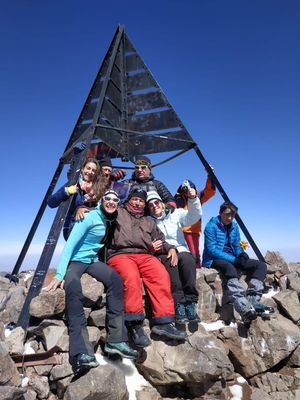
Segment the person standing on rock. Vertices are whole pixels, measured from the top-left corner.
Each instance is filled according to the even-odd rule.
[[[157,256],[165,266],[170,276],[172,292],[175,304],[175,317],[177,323],[182,324],[190,321],[201,322],[197,312],[198,292],[196,286],[196,262],[195,258],[188,249],[183,233],[182,228],[191,225],[201,218],[202,212],[200,201],[194,188],[189,188],[187,195],[188,210],[175,209],[173,213],[167,211],[165,206],[157,192],[153,191],[148,192],[147,197],[147,203],[151,216],[159,228],[164,234],[166,240],[169,244],[174,245],[178,254],[178,264],[172,263],[172,259],[164,255]]]
[[[112,268],[120,274],[124,282],[125,319],[133,341],[137,347],[147,347],[151,341],[143,329],[143,321],[145,317],[142,285],[144,285],[151,302],[153,316],[151,320],[152,332],[166,338],[181,340],[186,339],[186,333],[177,329],[174,324],[175,318],[174,302],[171,291],[170,277],[165,268],[155,256],[164,253],[176,263],[177,255],[174,247],[166,242],[162,232],[150,217],[144,216],[147,194],[144,190],[135,187],[130,193],[127,201],[124,206],[119,208],[115,228],[107,245],[108,263]]]
[[[166,205],[166,207],[172,211],[176,208],[176,203],[174,198],[165,185],[160,181],[155,179],[151,171],[152,166],[150,159],[145,156],[141,155],[136,157],[135,164],[135,170],[133,174],[131,179],[125,180],[124,179],[123,183],[131,185],[131,190],[136,189],[142,189],[147,192],[154,190],[159,194],[162,200]]]
[[[82,303],[83,297],[80,279],[85,272],[103,283],[106,288],[107,326],[108,333],[104,350],[108,353],[118,354],[125,358],[136,359],[139,353],[128,346],[127,332],[124,321],[123,283],[119,274],[111,268],[102,262],[98,261],[98,251],[104,246],[102,242],[105,236],[107,225],[112,224],[116,217],[119,200],[117,193],[112,190],[107,190],[96,209],[88,213],[83,220],[76,222],[73,228],[62,253],[55,277],[44,290],[53,291],[60,287],[65,288],[66,298],[66,309],[68,321],[70,348],[70,362],[76,375],[84,373],[90,368],[98,366],[94,353],[94,349],[88,338],[87,324]]]
[[[219,271],[232,298],[234,308],[241,316],[244,322],[248,322],[257,318],[257,316],[266,313],[274,312],[273,308],[260,303],[261,298],[264,286],[263,284],[266,273],[266,263],[249,258],[248,254],[242,249],[240,242],[240,234],[238,226],[234,219],[238,209],[232,202],[225,202],[220,206],[219,215],[211,219],[206,226],[204,232],[204,240],[203,267],[211,267]],[[239,280],[242,273],[247,274],[249,282],[247,292]]]
[[[196,260],[196,267],[201,268],[200,242],[201,226],[201,218],[193,224],[189,226],[185,226],[183,229],[185,239],[189,249],[191,253],[195,256]],[[196,189],[195,184],[191,181],[187,179],[178,187],[175,197],[177,208],[182,208],[186,210],[188,207],[188,198],[187,194],[190,187]],[[216,191],[215,185],[214,185],[210,176],[208,174],[204,189],[198,192],[198,196],[200,200],[201,205],[206,202],[215,195]]]

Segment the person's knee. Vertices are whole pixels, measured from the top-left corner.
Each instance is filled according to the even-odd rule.
[[[75,294],[80,295],[82,292],[82,288],[81,284],[80,279],[74,278],[74,277],[71,279],[67,279],[65,280],[64,289],[67,297]]]

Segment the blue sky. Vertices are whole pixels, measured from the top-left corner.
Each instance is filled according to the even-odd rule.
[[[0,20],[1,77],[0,82],[1,129],[2,208],[0,239],[0,269],[10,270],[15,262],[52,177],[104,55],[109,45],[118,23],[124,24],[127,34],[150,69],[206,158],[214,167],[217,176],[230,198],[239,206],[240,214],[263,254],[268,250],[279,250],[288,261],[300,261],[300,221],[298,215],[300,200],[299,169],[300,115],[300,51],[300,4],[296,1],[257,0],[247,1],[232,0],[182,1],[134,1],[127,2],[75,1],[20,1],[2,2]],[[205,172],[196,155],[191,152],[154,171],[155,177],[162,179],[173,193],[185,178],[190,178],[202,189],[205,179]],[[34,269],[55,213],[48,209],[22,267]],[[204,206],[204,223],[217,214],[222,198],[218,195]],[[63,244],[61,239],[52,266],[56,265],[59,252]],[[60,182],[64,183],[65,171]]]

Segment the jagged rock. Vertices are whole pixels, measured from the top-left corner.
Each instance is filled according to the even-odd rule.
[[[83,302],[85,307],[92,307],[95,303],[100,304],[104,291],[104,285],[100,282],[99,282],[88,274],[83,274],[81,281],[82,287],[82,291],[84,298]]]
[[[152,345],[147,348],[147,357],[143,364],[138,364],[137,368],[150,383],[154,385],[170,385],[178,383],[200,386],[207,381],[215,381],[221,376],[229,376],[233,371],[233,367],[228,358],[222,342],[217,339],[212,334],[198,333],[191,336],[187,342],[174,346],[173,340],[166,343],[162,341],[152,341]]]
[[[4,325],[2,321],[0,321],[0,341],[4,341],[5,339],[5,329]]]
[[[204,278],[204,274],[202,269],[197,270],[197,274],[196,285],[199,295],[198,305],[198,309],[200,316],[201,320],[208,321],[215,320],[216,318],[215,309],[216,311],[216,300],[212,290],[210,286],[206,282]]]
[[[17,327],[11,331],[10,335],[6,340],[6,344],[9,350],[10,355],[11,354],[23,354],[24,346],[25,333],[22,327]]]
[[[226,382],[227,383],[226,388],[226,399],[249,399],[252,391],[250,386],[247,381],[243,377],[238,374],[234,374],[234,379]]]
[[[294,263],[296,262],[293,262],[288,264],[289,268],[289,269],[292,273],[293,271],[297,272],[298,276],[300,276],[300,262]]]
[[[51,379],[55,381],[58,380],[62,379],[69,376],[73,374],[72,368],[70,363],[69,362],[69,354],[68,353],[62,354],[62,360],[63,360],[61,365],[54,365],[51,371]]]
[[[291,357],[288,362],[288,366],[291,366],[300,367],[300,347],[299,345],[293,353]]]
[[[29,388],[28,390],[28,387],[24,396],[25,397],[21,399],[24,400],[36,400],[37,396],[37,393],[33,390]]]
[[[240,336],[238,331],[232,328],[225,328],[217,335],[224,340],[224,343],[229,352],[229,356],[235,367],[235,371],[239,372],[243,377],[250,377],[263,372],[273,367],[286,358],[296,349],[300,342],[299,328],[289,320],[278,314],[277,314],[269,321],[264,321],[260,318],[252,322],[247,335],[246,329]]]
[[[0,342],[0,373],[1,371],[0,378],[0,386],[2,385],[15,386],[19,386],[21,382],[21,380],[17,369],[14,362],[13,361],[9,355],[8,349],[4,342]]]
[[[94,326],[104,328],[105,326],[106,312],[106,308],[100,308],[102,309],[98,309],[91,312],[88,320],[89,324],[94,325]]]
[[[87,327],[90,343],[95,347],[98,343],[100,339],[100,332],[98,328],[93,326],[89,326]]]
[[[284,313],[286,315],[296,323],[298,323],[300,319],[300,304],[298,296],[296,292],[291,290],[286,290],[280,292],[273,296],[273,298],[279,306],[280,310],[282,310]]]
[[[9,279],[4,277],[0,276],[0,288],[3,289],[8,289],[14,286],[14,283],[11,283]]]
[[[25,398],[23,397],[26,392],[26,389],[12,386],[0,386],[0,400],[21,400]]]
[[[213,283],[218,275],[219,274],[218,271],[212,268],[202,268],[201,270],[197,270],[197,271],[197,275],[199,273],[198,271],[202,271],[200,272],[203,273],[205,280],[208,284]]]
[[[50,373],[53,367],[53,365],[38,365],[33,367],[36,373],[40,376],[48,376]]]
[[[66,377],[55,382],[56,384],[56,390],[58,398],[61,399],[64,397],[64,394],[66,390],[73,378],[73,375]]]
[[[64,395],[64,400],[83,400],[98,399],[121,400],[128,400],[128,394],[125,382],[124,374],[118,369],[108,364],[106,365],[102,365],[96,368],[91,369],[88,373],[76,380],[70,383]]]
[[[27,331],[30,335],[39,337],[43,337],[43,332],[45,328],[50,327],[56,326],[65,327],[65,323],[62,320],[46,319],[42,321],[41,322],[38,326],[32,326],[28,327]]]
[[[25,287],[11,287],[7,293],[4,300],[1,303],[0,318],[4,324],[11,322],[17,323],[18,319],[24,303],[25,299]]]
[[[275,273],[276,271],[280,271],[284,274],[286,274],[290,272],[288,265],[283,258],[279,252],[269,251],[268,250],[265,256],[265,260],[267,264],[267,273]]]
[[[69,337],[67,333],[67,327],[65,326],[49,326],[43,329],[43,335],[45,340],[46,350],[51,350],[54,346],[58,346],[61,350],[62,351],[68,351],[69,349]]]
[[[295,293],[296,291],[299,297],[300,295],[300,277],[297,275],[298,274],[294,272],[287,275],[287,288],[295,291]]]
[[[256,388],[253,388],[252,391],[251,395],[250,400],[272,400],[272,399],[264,390]]]
[[[140,391],[136,391],[136,400],[162,400],[162,398],[158,391],[153,387],[149,386],[145,387]]]
[[[65,291],[59,288],[52,292],[48,292],[42,291],[39,295],[32,299],[29,310],[31,316],[39,318],[46,318],[51,317],[57,314],[61,314],[65,308]]]
[[[49,385],[47,377],[42,376],[38,376],[38,375],[34,373],[33,375],[32,373],[29,379],[29,385],[37,394],[38,398],[42,400],[47,398],[50,392],[50,390]]]

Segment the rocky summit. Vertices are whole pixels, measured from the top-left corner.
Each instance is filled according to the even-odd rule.
[[[172,340],[162,340],[154,335],[150,346],[140,352],[139,358],[136,362],[108,356],[103,352],[105,340],[105,291],[103,285],[86,274],[82,278],[85,312],[87,318],[89,337],[94,346],[99,366],[82,376],[75,378],[69,362],[68,351],[69,347],[68,330],[65,315],[65,300],[64,291],[58,288],[54,293],[42,292],[30,304],[31,323],[26,331],[16,325],[34,273],[20,273],[18,285],[0,275],[0,400],[33,400],[38,399],[91,400],[95,399],[124,400],[194,399],[213,400],[300,400],[300,263],[287,263],[277,252],[268,252],[265,257],[268,264],[266,288],[262,301],[276,310],[268,319],[259,317],[246,327],[233,310],[231,302],[227,297],[217,271],[210,269],[197,269],[197,284],[199,291],[198,310],[202,323],[190,323],[180,328],[187,330],[188,338],[183,344]],[[144,326],[150,332],[147,319]]]

